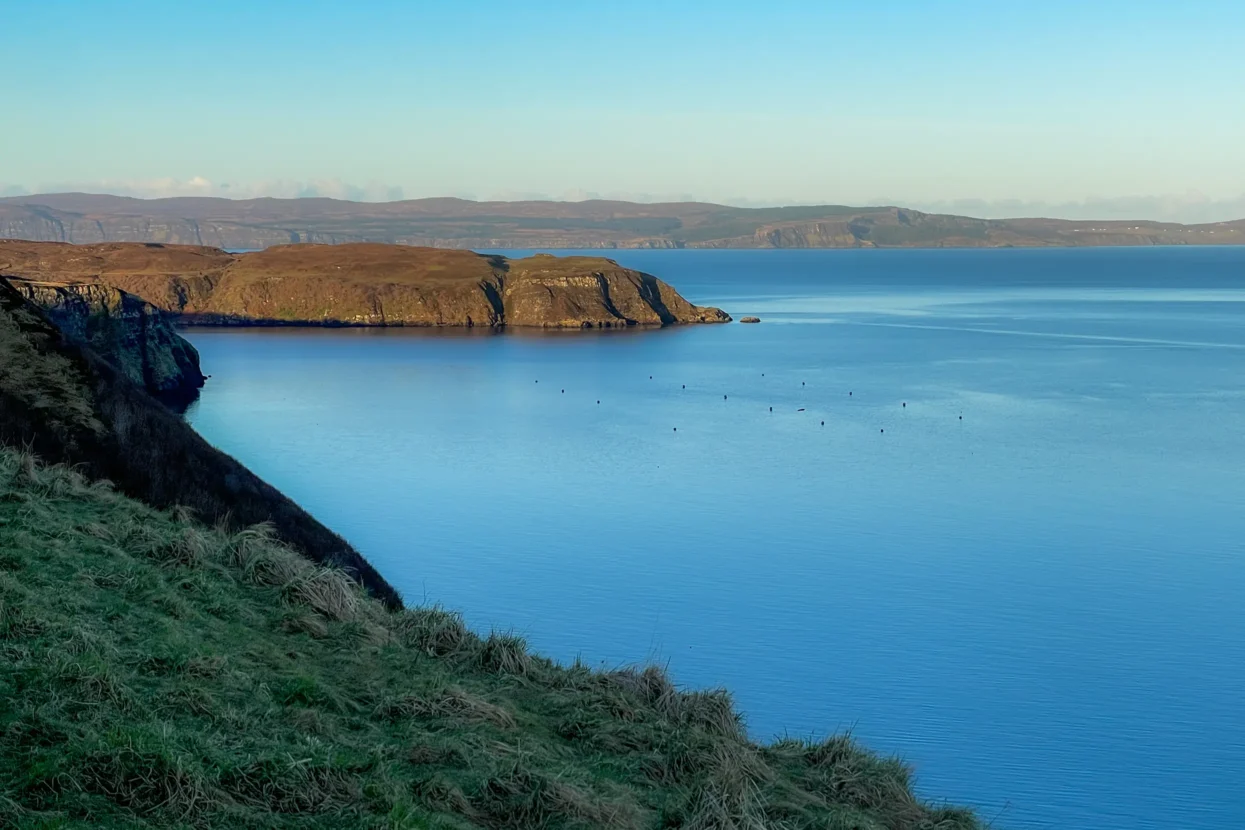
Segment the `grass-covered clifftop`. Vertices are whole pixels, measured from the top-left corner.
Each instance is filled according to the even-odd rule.
[[[465,251],[385,244],[285,245],[251,253],[233,254],[207,247],[125,243],[95,245],[25,242],[0,239],[0,273],[27,279],[108,284],[131,293],[188,322],[234,324],[600,328],[727,322],[732,318],[718,308],[694,306],[661,280],[600,257],[558,257],[543,255],[514,259]]]
[[[233,531],[201,525],[187,510],[157,511],[63,467],[44,467],[18,451],[0,448],[0,826],[19,828],[653,828],[837,830],[956,830],[980,827],[967,811],[923,805],[913,794],[904,764],[871,755],[844,737],[759,745],[748,739],[726,693],[678,691],[658,669],[604,673],[554,663],[529,653],[521,639],[506,635],[476,636],[455,615],[432,609],[387,610],[339,572],[314,565],[260,529]]]

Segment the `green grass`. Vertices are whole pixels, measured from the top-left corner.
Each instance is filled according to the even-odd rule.
[[[505,633],[476,636],[457,615],[433,608],[390,611],[362,593],[353,581],[283,548],[264,527],[232,532],[200,525],[185,510],[158,512],[62,467],[41,467],[28,456],[4,448],[0,452],[0,826],[20,828],[172,827],[305,828],[789,828],[939,830],[980,827],[971,813],[922,804],[913,794],[905,765],[871,755],[845,737],[758,745],[749,740],[725,692],[678,690],[658,668],[604,672],[553,663],[528,651],[522,639]]]

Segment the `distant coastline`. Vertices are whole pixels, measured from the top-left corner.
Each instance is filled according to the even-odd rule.
[[[938,248],[1065,247],[1245,244],[1245,220],[1194,225],[1142,220],[985,219],[923,212],[895,206],[798,206],[771,208],[741,208],[703,203],[636,203],[616,201],[550,202],[477,202],[448,198],[369,203],[320,198],[236,200],[192,197],[148,200],[97,194],[67,193],[0,198],[0,239],[77,243],[130,242],[199,245],[231,250],[259,250],[281,244],[371,242],[458,249],[801,248]]]

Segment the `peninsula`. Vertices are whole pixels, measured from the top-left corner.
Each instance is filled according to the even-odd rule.
[[[532,201],[482,202],[445,198],[367,203],[322,198],[238,200],[190,197],[146,200],[106,195],[63,193],[0,198],[0,238],[86,243],[121,241],[208,245],[230,249],[257,249],[294,242],[344,243],[365,241],[465,249],[598,248],[877,248],[900,247],[1039,247],[1245,244],[1245,220],[1194,225],[1140,220],[1066,220],[1031,218],[988,220],[964,216],[927,213],[902,207],[825,205],[749,208],[690,202],[652,204],[597,200],[577,202]]]
[[[662,280],[603,258],[539,255],[515,260],[465,251],[372,243],[284,245],[238,255],[214,247],[135,243],[80,245],[0,240],[0,275],[22,280],[69,284],[104,284],[130,293],[187,323],[226,325],[481,326],[494,327],[599,328],[725,322],[732,318],[720,309],[692,305]]]

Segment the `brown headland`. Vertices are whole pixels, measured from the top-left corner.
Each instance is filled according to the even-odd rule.
[[[695,306],[659,279],[604,258],[539,255],[515,260],[467,251],[374,243],[282,245],[251,253],[230,253],[217,248],[149,243],[111,243],[81,245],[0,240],[0,275],[62,283],[103,283],[133,294],[187,322],[206,324],[272,324],[394,326],[524,326],[558,328],[608,328],[730,321],[729,315],[717,308]]]

